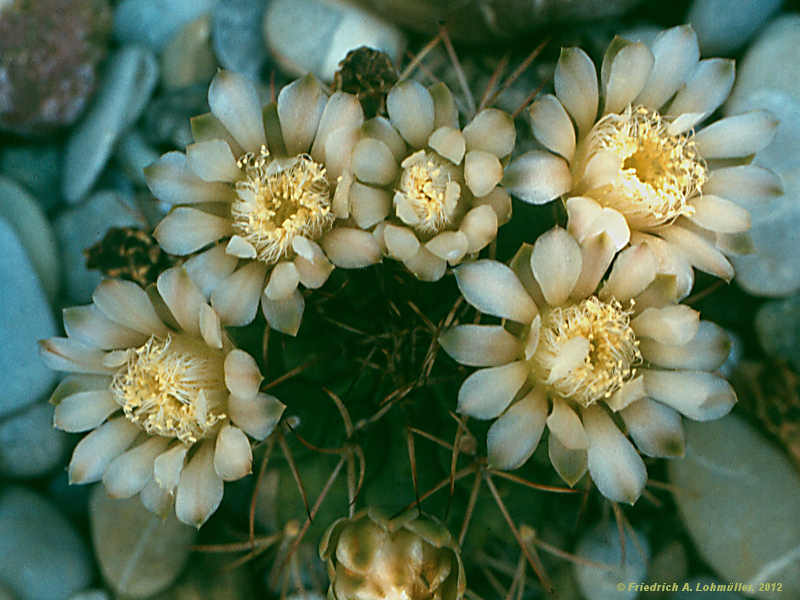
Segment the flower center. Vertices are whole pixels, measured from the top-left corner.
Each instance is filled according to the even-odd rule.
[[[621,167],[616,181],[588,193],[600,203],[620,211],[632,226],[641,229],[654,228],[671,222],[682,215],[691,216],[693,207],[687,203],[688,199],[699,193],[707,178],[706,164],[698,154],[693,134],[677,135],[669,133],[669,123],[657,112],[641,106],[629,107],[622,114],[608,114],[595,124],[587,139],[584,157],[579,168],[583,168],[597,152],[611,152],[621,160]]]
[[[168,335],[164,340],[153,336],[140,347],[128,351],[127,361],[113,377],[110,388],[116,400],[122,407],[126,417],[150,434],[176,438],[185,443],[193,443],[205,437],[225,418],[224,405],[226,394],[222,353],[205,346],[199,342],[181,335]]]
[[[331,211],[330,190],[325,168],[305,154],[286,159],[272,159],[263,145],[259,153],[246,152],[236,163],[243,171],[246,178],[236,183],[237,197],[231,205],[234,231],[256,249],[256,259],[268,264],[276,264],[281,258],[292,255],[292,242],[297,235],[315,240],[332,228],[335,217]]]
[[[630,310],[625,310],[618,301],[604,302],[593,296],[575,305],[555,308],[544,314],[537,350],[531,360],[532,369],[538,380],[549,386],[552,391],[562,397],[571,399],[583,406],[588,406],[599,400],[608,398],[635,374],[634,366],[642,361],[636,337],[630,325]]]
[[[434,153],[421,150],[404,159],[402,165],[403,169],[395,199],[397,216],[420,233],[432,236],[446,229],[453,221],[458,208],[461,189],[459,173],[456,168]]]

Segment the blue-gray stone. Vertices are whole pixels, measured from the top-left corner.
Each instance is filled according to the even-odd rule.
[[[67,140],[63,169],[63,194],[69,203],[77,203],[89,192],[106,164],[121,133],[137,119],[150,97],[157,82],[158,68],[154,54],[144,47],[128,46],[120,49],[110,58],[102,85],[90,109]]]
[[[14,229],[5,221],[0,218],[0,280],[5,290],[3,297],[3,307],[0,311],[0,340],[4,340],[0,348],[0,372],[7,374],[0,400],[0,419],[28,405],[45,396],[55,382],[56,374],[45,366],[38,355],[37,340],[54,336],[57,332],[55,321],[38,276]]]
[[[93,195],[84,203],[61,213],[54,222],[56,234],[61,248],[66,290],[68,297],[77,302],[88,302],[93,291],[102,278],[101,274],[97,271],[87,269],[83,251],[101,240],[110,227],[147,227],[147,222],[133,202],[121,194],[113,191],[101,191]]]
[[[36,494],[22,487],[8,486],[0,495],[0,557],[0,578],[12,591],[19,600],[66,600],[74,593],[89,586],[92,578],[92,567],[85,545],[72,526],[51,504]]]
[[[35,404],[1,422],[0,423],[0,473],[9,477],[22,478],[38,477],[51,471],[61,464],[66,453],[69,442],[68,435],[53,428],[53,407],[47,402],[42,401]]]

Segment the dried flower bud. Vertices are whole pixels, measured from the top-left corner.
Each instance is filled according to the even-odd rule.
[[[398,75],[389,56],[385,52],[364,46],[349,52],[339,64],[339,69],[336,73],[334,81],[336,89],[353,94],[359,98],[367,117],[372,117],[381,112],[388,92],[397,81]]]
[[[140,229],[129,227],[111,227],[102,240],[84,251],[88,269],[98,270],[106,276],[112,278],[119,278],[135,282],[144,287],[156,281],[158,275],[172,265],[172,260],[159,246],[150,233]]]
[[[320,556],[327,562],[331,586],[327,596],[333,600],[365,600],[377,598],[388,600],[457,600],[463,597],[466,585],[461,559],[455,542],[449,532],[439,522],[419,515],[418,510],[410,511],[394,519],[388,519],[374,509],[365,509],[352,517],[339,519],[328,528],[320,545]]]

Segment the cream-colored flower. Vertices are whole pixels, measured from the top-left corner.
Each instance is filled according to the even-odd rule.
[[[446,528],[434,520],[419,515],[418,511],[410,511],[393,519],[386,518],[373,508],[360,511],[350,518],[339,519],[327,529],[320,544],[320,557],[327,562],[331,582],[327,598],[334,600],[462,600],[466,587],[466,581],[458,547]]]
[[[693,129],[713,113],[728,96],[734,81],[734,62],[717,58],[700,60],[696,35],[689,25],[663,31],[649,47],[617,38],[610,44],[602,64],[600,92],[595,66],[586,54],[578,48],[563,48],[554,76],[555,95],[543,95],[529,108],[535,138],[552,153],[532,150],[509,166],[504,184],[526,202],[544,203],[562,195],[566,200],[570,230],[581,244],[600,230],[607,232],[618,250],[628,244],[649,243],[659,259],[659,271],[677,276],[679,298],[687,295],[693,284],[692,266],[730,281],[735,272],[726,256],[751,252],[749,206],[764,196],[780,195],[781,185],[774,172],[747,163],[747,157],[769,144],[774,135],[777,123],[770,113],[760,110],[722,119],[695,133]]]
[[[617,423],[621,423],[642,454],[672,458],[684,454],[684,441],[680,415],[701,421],[719,418],[729,412],[737,397],[725,379],[713,373],[726,359],[731,345],[725,331],[712,323],[699,320],[699,313],[686,306],[674,303],[677,282],[675,276],[657,275],[657,258],[647,244],[634,245],[619,253],[609,275],[595,293],[608,265],[599,249],[608,242],[606,233],[599,233],[582,247],[566,230],[557,227],[539,237],[533,246],[523,245],[508,266],[496,261],[482,260],[459,266],[455,272],[459,287],[468,302],[484,313],[505,319],[503,325],[458,325],[439,338],[444,349],[459,363],[483,368],[468,376],[458,394],[458,411],[480,419],[496,419],[488,433],[489,464],[499,469],[514,469],[525,463],[537,446],[546,424],[549,430],[549,457],[555,469],[568,485],[574,485],[588,469],[600,492],[611,500],[634,503],[646,482],[645,464]]]
[[[452,95],[446,86],[440,83],[428,88],[410,79],[393,86],[387,97],[388,119],[376,116],[363,125],[363,136],[354,147],[350,172],[345,172],[337,194],[341,201],[337,208],[343,216],[351,216],[361,228],[372,228],[387,255],[401,262],[420,279],[433,282],[444,275],[447,263],[454,265],[467,256],[478,252],[495,238],[498,226],[507,222],[511,214],[511,198],[499,185],[504,173],[504,160],[513,150],[516,132],[511,118],[501,110],[491,108],[482,110],[462,131]]]
[[[329,97],[316,79],[309,75],[282,88],[277,101],[262,108],[254,83],[239,74],[222,70],[213,79],[208,94],[211,113],[191,119],[195,142],[187,147],[186,154],[170,151],[145,170],[148,185],[156,198],[175,206],[153,232],[160,245],[169,253],[184,256],[212,246],[189,261],[193,275],[200,279],[224,325],[244,326],[253,320],[259,303],[271,327],[295,336],[300,325],[305,302],[297,284],[313,289],[322,286],[334,267],[361,268],[379,261],[382,251],[372,235],[339,216],[334,206],[339,177],[348,166],[352,149],[359,137],[364,111],[354,95],[338,92]]]
[[[199,528],[218,507],[223,495],[223,481],[237,480],[251,472],[252,454],[247,434],[260,441],[272,432],[285,407],[273,396],[258,392],[262,377],[253,357],[233,346],[212,307],[181,265],[163,272],[148,292],[130,281],[104,280],[93,293],[93,304],[64,309],[64,326],[68,336],[40,341],[41,357],[50,368],[72,373],[61,382],[50,399],[55,406],[54,425],[67,432],[91,431],[76,446],[69,467],[69,483],[89,483],[102,480],[110,496],[125,498],[140,494],[145,507],[162,514],[174,503],[178,519]]]

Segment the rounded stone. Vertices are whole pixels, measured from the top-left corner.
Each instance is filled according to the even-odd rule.
[[[14,374],[5,380],[3,392],[0,396],[0,419],[42,398],[50,389],[57,375],[43,364],[38,354],[37,340],[57,335],[55,320],[38,276],[16,233],[5,220],[0,219],[0,278],[6,290],[14,290],[4,296],[3,309],[0,313],[0,339],[4,340],[0,348],[0,372]]]
[[[42,135],[71,124],[83,111],[96,84],[98,63],[105,56],[107,40],[111,24],[111,10],[107,0],[38,0],[34,2],[13,2],[0,12],[0,72],[2,76],[0,87],[0,127],[24,135]]]
[[[67,435],[53,428],[53,407],[44,401],[33,405],[0,423],[0,473],[9,477],[28,478],[44,475],[60,465],[69,445],[69,439]]]
[[[61,213],[54,223],[55,230],[62,252],[62,264],[66,278],[65,285],[67,295],[76,302],[85,302],[89,300],[94,289],[102,278],[100,272],[87,269],[84,251],[102,239],[110,227],[147,227],[146,220],[136,209],[133,203],[121,194],[111,191],[102,191],[93,195],[84,203]]]
[[[686,455],[684,459],[668,462],[670,479],[674,487],[674,496],[681,516],[699,552],[723,581],[750,583],[754,588],[747,596],[763,599],[800,597],[800,524],[796,517],[800,510],[800,475],[786,457],[748,424],[732,414],[719,420],[701,423],[689,420],[684,423],[686,435]],[[759,591],[761,582],[782,582],[783,592]]]
[[[0,495],[0,557],[0,578],[12,591],[18,600],[67,600],[74,592],[87,588],[92,578],[92,565],[85,545],[71,524],[47,501],[38,495],[22,487],[8,485]]]

